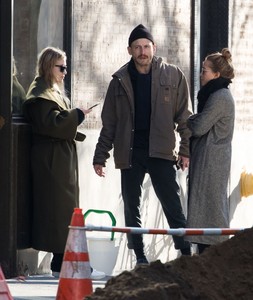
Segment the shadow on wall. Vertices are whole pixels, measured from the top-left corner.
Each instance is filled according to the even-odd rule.
[[[147,174],[143,186],[143,199],[141,205],[142,226],[145,228],[168,228],[168,224],[163,212],[161,205],[154,192],[150,177]],[[160,259],[168,261],[170,256],[169,254],[171,247],[174,249],[174,245],[171,236],[161,235],[156,235],[152,234],[150,235],[145,235],[143,236],[145,247],[145,251],[149,260],[154,261]]]

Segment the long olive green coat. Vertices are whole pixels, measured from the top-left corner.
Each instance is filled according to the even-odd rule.
[[[23,106],[23,111],[25,116],[32,126],[33,132],[33,142],[31,159],[32,171],[33,197],[33,225],[32,246],[36,249],[51,252],[60,253],[64,253],[68,232],[68,228],[74,208],[79,206],[78,170],[75,140],[77,135],[77,127],[80,121],[79,113],[77,109],[69,109],[68,105],[60,93],[52,88],[48,90],[42,78],[37,77],[31,85],[27,95],[27,99]]]

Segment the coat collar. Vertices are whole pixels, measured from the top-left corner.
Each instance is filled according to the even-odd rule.
[[[52,87],[52,88],[47,86],[46,83],[43,78],[39,77],[36,77],[30,86],[30,87],[27,94],[27,100],[32,101],[36,101],[37,98],[41,98],[47,100],[56,102],[62,109],[67,109],[69,108],[67,103],[62,94],[58,91]]]

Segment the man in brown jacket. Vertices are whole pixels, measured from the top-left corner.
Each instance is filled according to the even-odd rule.
[[[103,169],[109,156],[109,151],[114,148],[115,167],[121,169],[121,185],[126,226],[133,227],[141,227],[141,221],[139,208],[140,204],[142,184],[144,179],[145,173],[149,173],[156,194],[161,203],[164,213],[171,228],[180,228],[185,227],[186,221],[182,209],[179,193],[179,187],[176,180],[176,165],[178,161],[183,171],[189,165],[189,139],[190,133],[185,122],[192,112],[188,86],[185,76],[178,67],[164,63],[161,58],[154,56],[156,49],[153,36],[141,23],[131,33],[129,39],[128,52],[132,59],[114,74],[109,86],[102,112],[102,118],[103,126],[97,143],[93,161],[94,169],[97,175],[103,177],[104,175]],[[128,234],[128,248],[134,250],[138,264],[148,263],[144,250],[142,235]],[[183,237],[173,236],[175,248],[180,249],[182,254],[190,255],[190,245]],[[176,141],[175,128],[180,136],[179,153],[176,152]]]

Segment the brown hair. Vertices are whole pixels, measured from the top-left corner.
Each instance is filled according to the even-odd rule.
[[[60,49],[58,48],[51,47],[47,47],[41,51],[38,57],[37,69],[36,70],[37,76],[43,77],[50,88],[53,84],[53,79],[52,70],[54,67],[56,63],[56,61],[63,58],[64,60],[66,57],[66,53]]]
[[[209,61],[211,63],[210,66],[210,67],[214,73],[219,72],[221,77],[231,79],[235,78],[234,77],[234,68],[232,64],[232,56],[228,48],[223,48],[220,54],[220,52],[213,53],[209,55],[207,55],[205,59]]]

